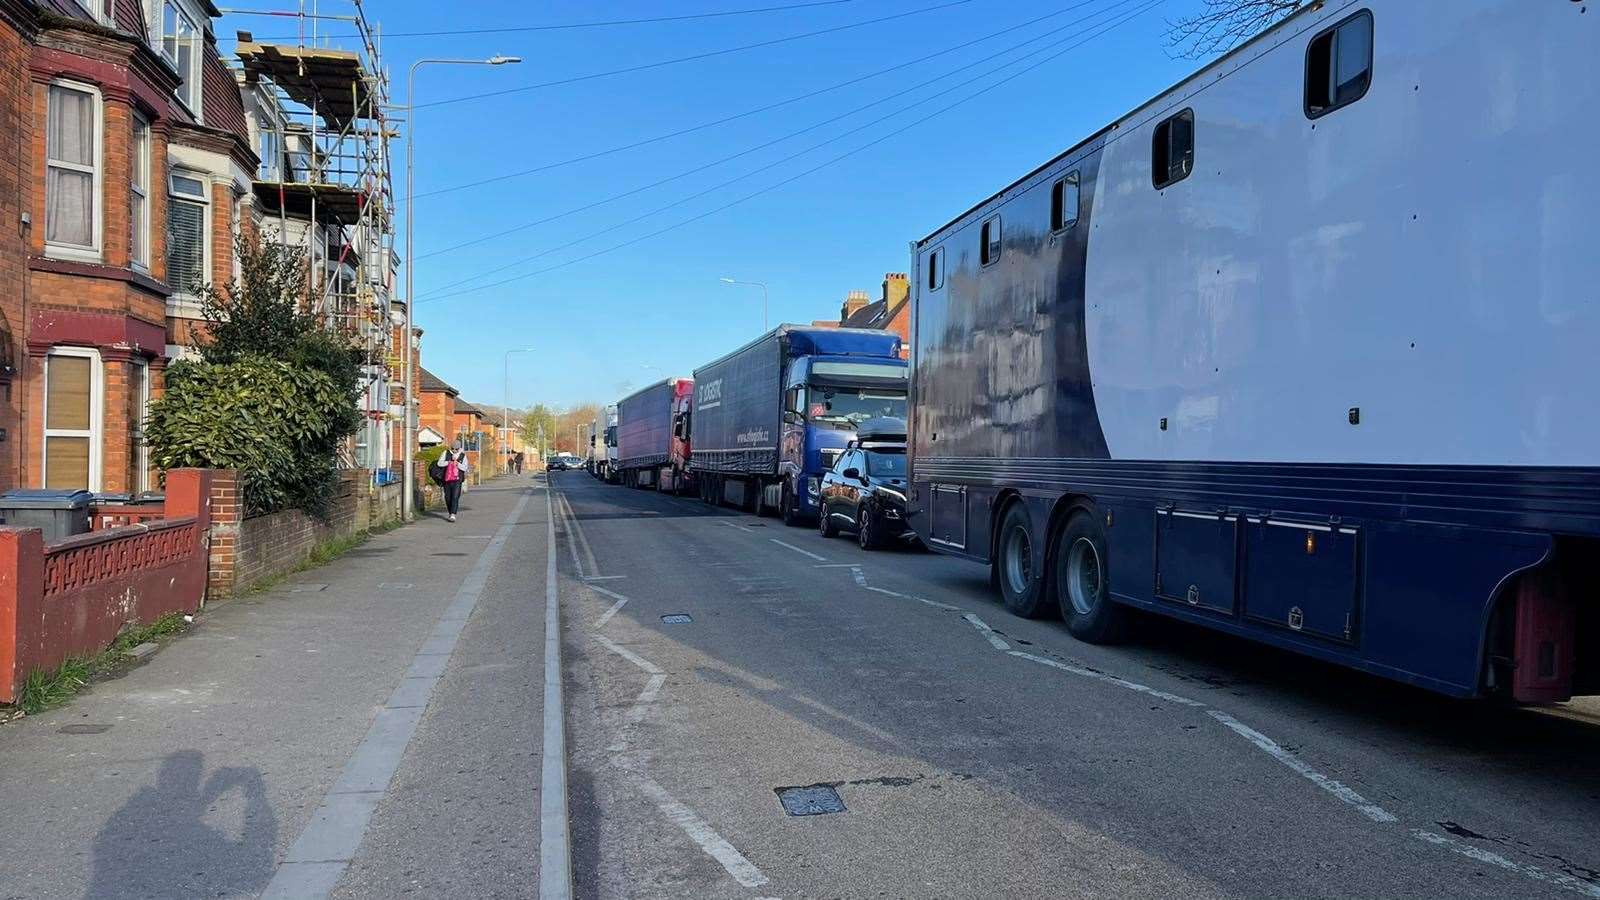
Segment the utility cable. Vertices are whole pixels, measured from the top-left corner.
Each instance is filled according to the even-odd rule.
[[[427,108],[507,95],[654,69],[777,45],[850,30],[928,13],[970,3],[974,0],[948,0],[943,3],[870,19],[738,46],[718,49],[680,57],[516,87],[467,95],[419,104],[415,108]]]
[[[878,106],[1039,41],[1109,13],[1137,0],[1118,0],[1110,6],[1047,31],[1036,37],[956,68],[935,77],[801,129],[693,168],[618,194],[536,220],[524,223],[481,237],[419,254],[415,258],[420,259],[473,246],[511,234],[542,225],[670,183],[803,135],[871,108]],[[840,134],[788,157],[739,177],[744,178],[851,135],[937,98],[939,93],[928,98]],[[944,92],[965,86],[1071,39],[1070,37],[1047,44],[995,68],[948,88]],[[474,279],[503,269],[477,274]],[[458,282],[439,289],[444,290],[463,282]]]
[[[783,187],[901,135],[897,132],[891,132],[797,174],[719,206],[644,235],[547,267],[488,284],[445,293],[430,295],[413,303],[438,302],[452,297],[479,292],[551,272],[632,246],[665,234],[722,212]],[[1076,43],[1017,72],[1007,76],[923,117],[909,127],[914,127],[966,103],[1050,62],[1127,23],[1162,4],[1166,0],[1149,0],[1145,4]],[[590,235],[553,249],[558,250],[592,238],[597,235]]]
[[[749,117],[810,99],[961,50],[1098,2],[1103,0],[1082,0],[1055,11],[944,49],[799,95],[714,120],[648,138],[523,170],[438,189],[416,193],[413,198],[418,199],[545,172],[639,148]],[[1016,46],[1022,46],[1032,41],[1026,41]]]

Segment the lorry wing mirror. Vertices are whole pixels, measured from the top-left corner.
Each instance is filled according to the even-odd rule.
[[[861,475],[860,470],[854,467],[844,469],[843,477],[850,479],[860,479]]]

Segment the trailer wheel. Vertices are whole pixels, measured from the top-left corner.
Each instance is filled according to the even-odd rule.
[[[783,486],[781,504],[781,518],[784,525],[791,527],[798,527],[802,525],[798,510],[798,502],[795,493],[791,488],[791,483],[786,480]]]
[[[1029,514],[1022,502],[1013,502],[1005,509],[997,535],[996,568],[1003,602],[1009,611],[1024,618],[1039,618],[1047,613],[1050,605],[1046,599],[1042,575],[1035,561],[1034,540]]]
[[[1067,628],[1077,639],[1092,643],[1111,643],[1120,640],[1126,631],[1129,609],[1110,599],[1108,559],[1105,536],[1098,517],[1079,508],[1057,532],[1051,555],[1056,596]]]

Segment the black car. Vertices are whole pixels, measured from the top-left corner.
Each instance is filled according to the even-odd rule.
[[[862,423],[854,439],[821,480],[819,530],[824,537],[834,537],[841,529],[854,531],[863,549],[871,549],[894,542],[911,543],[917,540],[907,518],[906,496],[907,484],[905,424],[899,419],[877,419]]]
[[[551,455],[546,462],[546,470],[551,471],[566,470],[568,467],[564,459],[558,455]]]

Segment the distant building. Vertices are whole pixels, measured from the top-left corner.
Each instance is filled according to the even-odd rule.
[[[909,282],[906,273],[886,273],[882,282],[880,299],[872,300],[864,290],[850,290],[841,307],[840,316],[838,322],[820,321],[814,324],[891,331],[902,337],[902,358],[909,358],[910,346],[910,333]]]

